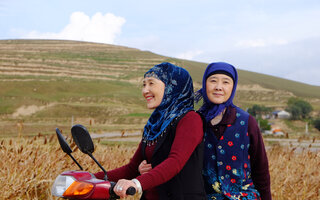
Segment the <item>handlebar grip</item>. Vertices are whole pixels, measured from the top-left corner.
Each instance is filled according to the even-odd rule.
[[[119,199],[121,198],[117,195],[115,193],[113,190],[116,184],[115,182],[110,182],[111,186],[109,189],[109,192],[110,196],[109,200]],[[127,195],[135,195],[136,191],[137,190],[133,187],[129,187],[126,192]]]
[[[137,190],[133,187],[129,187],[126,192],[127,195],[135,195],[136,191]]]

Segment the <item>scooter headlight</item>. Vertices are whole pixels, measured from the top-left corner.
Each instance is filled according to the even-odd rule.
[[[92,184],[80,181],[77,181],[74,177],[70,176],[65,176],[59,175],[56,179],[52,187],[52,195],[60,197],[69,197],[74,196],[72,197],[79,196],[80,196],[88,194],[92,190],[94,186]]]

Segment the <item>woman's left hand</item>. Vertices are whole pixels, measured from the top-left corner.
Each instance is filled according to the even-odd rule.
[[[133,181],[124,179],[120,179],[115,186],[113,190],[114,190],[114,191],[118,196],[122,198],[127,197],[127,196],[126,192],[129,187],[134,187],[138,192],[138,189],[136,185]]]
[[[152,168],[151,164],[147,164],[147,161],[145,160],[143,160],[140,164],[138,168],[138,172],[139,171],[141,175],[145,173],[146,173],[152,169]]]

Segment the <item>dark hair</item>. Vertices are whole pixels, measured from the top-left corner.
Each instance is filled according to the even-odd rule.
[[[218,74],[223,74],[229,76],[231,79],[232,77],[233,82],[234,80],[233,76],[229,73],[229,72],[221,70],[216,70],[218,71],[215,71],[211,73],[207,76],[207,78],[211,76],[211,75]]]

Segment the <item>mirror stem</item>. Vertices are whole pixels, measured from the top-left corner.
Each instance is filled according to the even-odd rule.
[[[107,180],[108,179],[106,170],[101,166],[101,165],[94,157],[90,152],[87,152],[88,155],[95,161],[97,165],[101,168],[105,175],[104,179]]]
[[[78,166],[80,169],[81,170],[83,170],[82,166],[78,163],[74,157],[69,153],[68,154],[72,159]]]

